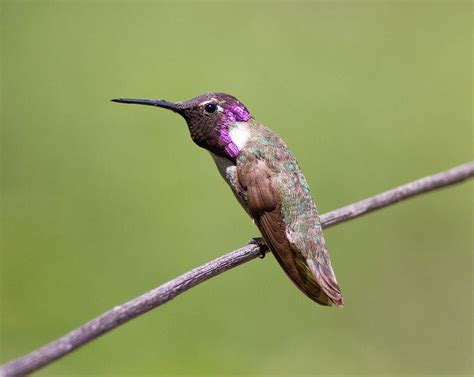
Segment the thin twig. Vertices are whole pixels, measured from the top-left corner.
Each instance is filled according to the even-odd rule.
[[[259,256],[266,251],[255,243],[249,243],[241,248],[211,261],[188,272],[124,304],[117,306],[58,339],[24,356],[3,365],[0,369],[0,376],[20,376],[34,371],[56,360],[117,327],[169,301],[193,287],[211,278]],[[423,193],[463,181],[474,176],[474,161],[435,175],[429,176],[322,215],[321,220],[323,227],[326,228]]]

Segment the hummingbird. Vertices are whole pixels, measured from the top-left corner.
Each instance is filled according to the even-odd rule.
[[[210,153],[221,175],[230,187],[237,200],[253,220],[263,236],[258,242],[266,244],[290,279],[309,298],[324,306],[343,306],[343,298],[332,267],[315,202],[312,196],[307,182],[295,157],[280,137],[254,119],[245,105],[232,95],[213,92],[203,94],[189,100],[180,102],[172,102],[160,99],[144,99],[122,98],[112,99],[113,102],[153,106],[170,110],[182,116],[187,123],[192,141]]]

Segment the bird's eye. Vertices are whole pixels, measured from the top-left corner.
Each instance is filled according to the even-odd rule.
[[[205,106],[205,111],[208,113],[214,113],[217,109],[217,105],[214,103],[207,103]]]

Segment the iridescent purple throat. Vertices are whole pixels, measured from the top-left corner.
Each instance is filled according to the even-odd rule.
[[[221,140],[225,145],[224,150],[228,157],[233,160],[239,155],[240,151],[237,145],[234,144],[229,134],[229,123],[236,122],[247,122],[250,118],[250,114],[248,110],[240,103],[232,103],[224,106],[224,110],[223,112],[224,116],[222,121],[219,125],[220,127],[218,128],[219,136]]]

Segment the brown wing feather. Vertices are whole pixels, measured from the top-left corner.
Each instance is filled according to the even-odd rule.
[[[332,285],[324,279],[325,274],[320,271],[319,266],[310,259],[306,260],[302,253],[295,249],[294,245],[287,240],[286,227],[281,212],[280,201],[273,187],[272,178],[272,171],[264,161],[260,160],[251,164],[246,164],[237,168],[238,179],[245,193],[245,200],[248,212],[254,219],[269,247],[279,263],[293,282],[310,298],[322,305],[331,305],[331,301],[340,304],[331,298],[336,296],[329,293]]]

